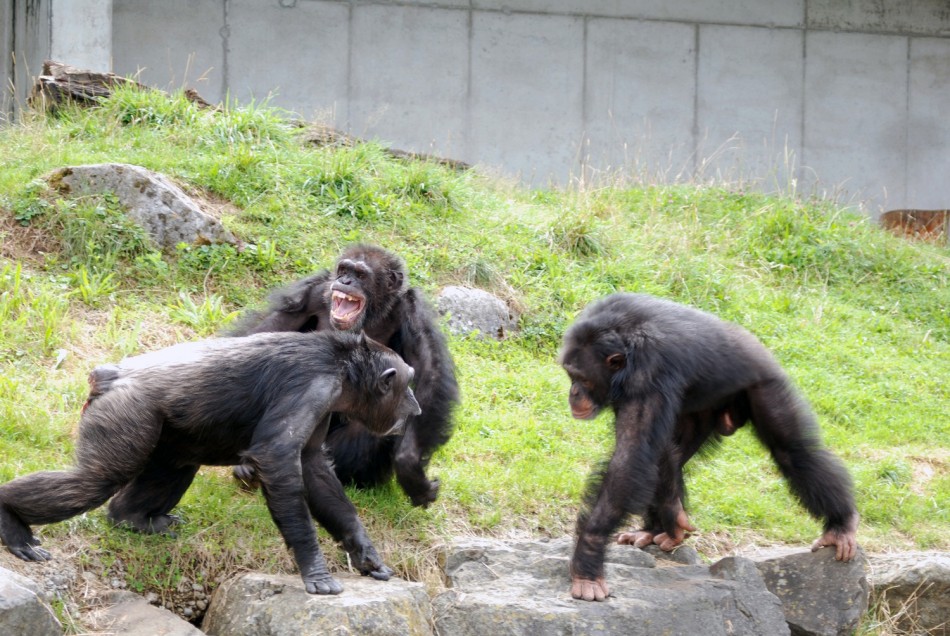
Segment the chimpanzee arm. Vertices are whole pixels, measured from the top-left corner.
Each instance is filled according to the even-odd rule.
[[[599,485],[594,481],[588,493],[588,507],[580,514],[577,524],[577,541],[571,563],[572,596],[586,600],[603,600],[610,594],[604,577],[604,556],[609,537],[621,523],[627,514],[643,514],[652,500],[658,483],[657,457],[671,442],[676,410],[678,406],[670,396],[657,391],[651,395],[629,401],[616,408],[616,442],[614,452]]]
[[[304,449],[301,460],[308,507],[312,515],[336,540],[340,541],[350,556],[351,561],[364,576],[369,575],[379,580],[388,580],[393,572],[385,565],[369,538],[357,514],[355,507],[346,495],[340,482],[329,464],[329,460],[322,446],[322,436],[314,434]]]
[[[326,270],[295,282],[284,288],[278,289],[271,294],[268,310],[261,312],[252,312],[242,318],[234,328],[229,331],[229,336],[242,336],[266,332],[293,331],[311,331],[325,328],[326,325],[316,324],[328,312],[325,289],[330,279],[330,272]]]
[[[415,371],[415,395],[422,411],[420,415],[410,418],[406,423],[405,431],[395,455],[395,472],[400,485],[410,497],[414,505],[427,505],[437,499],[439,480],[429,480],[425,474],[425,469],[434,451],[446,443],[452,433],[452,412],[459,399],[459,392],[452,361],[447,345],[430,309],[414,289],[409,289],[404,299],[405,317],[398,336],[400,354]]]

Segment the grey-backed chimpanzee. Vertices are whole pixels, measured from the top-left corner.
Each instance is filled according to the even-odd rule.
[[[376,246],[354,244],[341,254],[332,273],[327,270],[314,274],[272,294],[269,311],[246,316],[232,333],[238,335],[274,331],[364,330],[369,337],[390,347],[416,370],[414,391],[423,413],[409,419],[401,433],[383,437],[374,436],[358,423],[345,416],[336,415],[332,418],[326,442],[332,455],[334,468],[341,481],[363,487],[379,484],[389,479],[395,469],[397,480],[414,505],[426,506],[438,497],[439,481],[426,478],[425,470],[433,452],[447,442],[452,432],[452,411],[459,398],[453,363],[443,336],[435,323],[434,315],[419,291],[409,285],[405,264],[395,254]],[[239,465],[234,474],[245,483],[254,484],[253,471]]]
[[[646,534],[679,543],[685,530],[691,530],[682,503],[685,496],[681,471],[683,465],[704,443],[751,421],[759,440],[766,446],[797,497],[811,514],[824,520],[824,533],[811,547],[836,546],[836,559],[848,561],[855,555],[858,518],[849,475],[841,463],[821,445],[814,415],[795,391],[789,379],[769,351],[748,331],[701,311],[647,295],[615,293],[590,305],[566,332],[560,361],[572,381],[569,397],[573,417],[581,419],[593,418],[608,405],[615,413],[615,450],[603,473],[591,481],[586,504],[578,518],[576,544],[571,563],[573,597],[601,601],[610,593],[604,577],[604,552],[609,537],[629,513],[646,515]],[[640,536],[620,536],[635,542]]]
[[[284,333],[186,343],[95,369],[90,376],[90,397],[82,411],[76,447],[76,466],[66,471],[33,473],[0,486],[0,538],[10,551],[24,560],[48,560],[50,555],[33,535],[29,524],[45,524],[65,520],[111,500],[107,513],[111,521],[145,532],[163,532],[176,519],[168,513],[179,501],[202,465],[233,465],[243,460],[253,465],[260,479],[268,509],[297,563],[308,593],[337,594],[343,587],[331,576],[318,544],[312,516],[341,542],[362,574],[386,581],[392,572],[381,560],[322,450],[331,412],[339,412],[372,426],[375,434],[387,434],[420,411],[409,385],[413,371],[397,354],[360,334],[331,333],[299,334]]]

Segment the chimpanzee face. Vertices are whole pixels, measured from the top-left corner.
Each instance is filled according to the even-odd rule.
[[[563,349],[560,360],[571,381],[571,386],[568,398],[573,418],[579,419],[593,419],[609,402],[611,381],[614,374],[625,365],[624,354],[619,352],[605,354],[595,346],[583,346],[572,344]]]
[[[411,388],[415,371],[401,357],[386,347],[365,337],[361,337],[362,342],[369,349],[371,362],[368,362],[364,371],[365,375],[356,385],[350,388],[357,391],[351,395],[346,413],[350,419],[360,422],[373,434],[382,436],[400,433],[407,419],[420,414],[421,409]]]
[[[378,398],[381,411],[391,414],[392,425],[387,431],[373,431],[378,434],[387,435],[401,433],[407,418],[421,414],[421,409],[410,386],[414,376],[414,369],[403,363],[397,367],[390,367],[380,374],[377,384]]]
[[[330,320],[333,328],[342,331],[355,331],[363,327],[368,303],[368,295],[376,292],[376,281],[373,269],[362,260],[341,259],[338,263],[335,278],[329,287],[330,303]]]

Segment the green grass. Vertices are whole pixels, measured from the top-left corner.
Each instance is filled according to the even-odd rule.
[[[433,458],[431,472],[442,479],[441,499],[428,510],[414,509],[394,485],[351,494],[386,561],[407,577],[433,582],[435,545],[456,534],[563,536],[571,532],[587,474],[612,449],[611,417],[583,423],[571,420],[566,403],[567,378],[555,362],[562,332],[586,303],[617,290],[649,292],[703,308],[751,329],[773,350],[817,411],[826,441],[853,472],[862,520],[859,538],[867,550],[950,548],[950,254],[946,247],[906,243],[881,231],[863,218],[821,202],[804,203],[721,187],[608,187],[578,191],[530,191],[431,164],[393,159],[375,144],[333,149],[307,146],[276,110],[228,105],[220,112],[199,110],[182,97],[122,90],[93,110],[66,109],[0,130],[0,239],[0,480],[70,464],[72,432],[86,394],[85,376],[94,365],[218,331],[240,310],[263,304],[267,289],[329,265],[344,246],[357,240],[382,244],[405,257],[413,284],[434,295],[443,284],[479,285],[503,297],[521,312],[520,333],[503,343],[450,337],[463,395],[454,438]],[[140,536],[109,527],[101,510],[38,530],[58,556],[72,545],[84,569],[124,577],[133,590],[167,590],[183,579],[213,584],[236,569],[282,570],[293,567],[259,495],[240,492],[224,469],[204,469],[177,510],[187,521],[176,538]],[[692,519],[701,530],[692,541],[708,555],[751,543],[809,544],[821,530],[790,497],[773,464],[745,429],[687,468]],[[42,177],[59,166],[106,161],[132,163],[165,173],[200,199],[224,210],[224,223],[246,243],[242,250],[229,246],[182,246],[170,255],[157,251],[110,197],[59,198]],[[346,562],[331,548],[335,564]]]

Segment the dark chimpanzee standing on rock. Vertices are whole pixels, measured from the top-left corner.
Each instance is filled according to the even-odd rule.
[[[578,517],[576,544],[571,566],[573,597],[601,601],[610,594],[604,576],[604,556],[607,540],[628,514],[646,515],[644,532],[621,535],[620,541],[642,545],[649,539],[668,549],[682,541],[685,530],[691,530],[683,505],[682,465],[707,441],[727,435],[750,420],[760,441],[767,447],[794,494],[814,517],[824,520],[824,533],[811,547],[835,546],[837,560],[849,561],[855,555],[858,518],[849,475],[839,461],[821,445],[814,415],[795,391],[789,379],[769,351],[748,331],[701,311],[645,295],[616,293],[589,306],[566,332],[560,361],[572,381],[569,400],[574,418],[591,419],[608,405],[615,413],[615,449],[607,467],[589,489],[587,505]]]
[[[50,559],[29,526],[62,521],[103,504],[110,496],[109,519],[143,532],[164,532],[176,519],[168,513],[181,499],[201,465],[233,465],[243,460],[253,466],[261,482],[267,506],[287,545],[292,549],[308,593],[337,594],[343,587],[331,576],[319,547],[312,517],[341,542],[360,572],[385,581],[393,573],[381,560],[322,450],[332,412],[345,414],[373,426],[373,434],[390,434],[420,410],[409,386],[414,371],[395,353],[361,335],[342,333],[270,334],[183,344],[95,369],[90,376],[90,396],[81,416],[74,469],[58,472],[40,472],[0,485],[0,539],[18,558],[37,561]]]
[[[405,264],[395,255],[377,246],[355,245],[342,252],[333,273],[325,269],[272,294],[270,310],[244,318],[232,335],[277,331],[364,331],[371,338],[391,348],[415,369],[415,394],[422,410],[421,414],[408,420],[402,433],[383,437],[374,436],[353,418],[333,415],[326,442],[332,454],[334,469],[342,482],[364,487],[386,482],[394,471],[398,481],[414,505],[426,506],[437,498],[439,481],[426,478],[425,469],[433,452],[447,442],[452,432],[451,412],[459,399],[453,364],[443,336],[435,323],[433,313],[418,290],[409,286]],[[253,471],[239,465],[234,474],[247,483],[254,483]],[[374,423],[362,422],[372,429]]]

